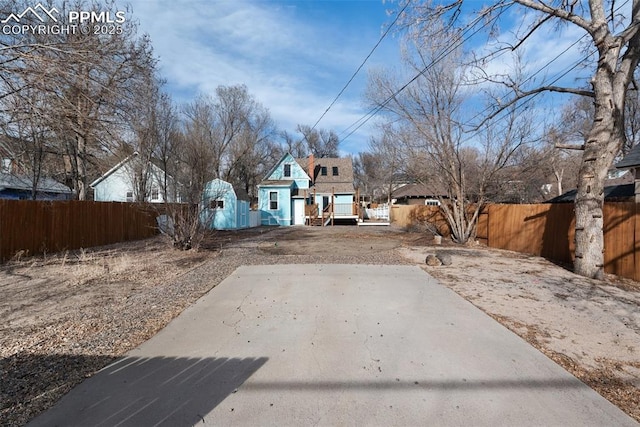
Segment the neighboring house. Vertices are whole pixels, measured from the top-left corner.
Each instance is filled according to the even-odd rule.
[[[0,173],[0,199],[32,199],[33,182],[31,178],[24,175],[20,175],[11,173]],[[50,178],[42,177],[38,180],[36,191],[36,200],[69,200],[73,198],[73,191],[68,187]]]
[[[353,185],[353,166],[350,158],[323,158],[315,159],[313,155],[303,159],[296,159],[287,152],[267,174],[264,179],[258,186],[258,207],[261,213],[261,225],[279,225],[283,226],[312,224],[325,225],[332,220],[343,219],[356,221],[358,217],[356,192]]]
[[[248,195],[240,189],[236,189],[229,183],[220,179],[214,179],[206,184],[203,193],[201,215],[201,219],[205,226],[210,229],[224,230],[248,228],[250,225],[250,204]]]
[[[94,191],[94,201],[136,202],[135,167],[135,162],[141,161],[138,158],[138,153],[134,153],[113,167],[100,177],[91,183],[90,186]],[[150,172],[147,185],[147,196],[145,201],[151,203],[180,202],[180,198],[174,194],[175,185],[172,177],[167,175],[169,189],[166,199],[163,191],[165,174],[161,167],[156,164],[152,161],[150,164]]]
[[[630,171],[613,169],[608,171],[607,178],[605,182],[604,195],[605,202],[634,202],[634,194],[637,184],[634,184],[634,177]],[[577,192],[577,189],[573,189],[562,194],[547,201],[547,203],[574,203]]]
[[[628,154],[624,156],[622,160],[615,165],[616,168],[622,170],[629,170],[631,178],[631,185],[633,188],[633,192],[631,201],[640,202],[640,145],[636,145],[630,150]]]
[[[440,204],[438,197],[446,197],[447,192],[436,185],[429,185],[417,183],[410,183],[402,186],[394,190],[391,195],[394,204],[405,205],[426,205],[439,206]]]

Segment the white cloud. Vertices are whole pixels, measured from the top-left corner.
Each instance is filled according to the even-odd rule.
[[[368,22],[368,30],[341,28],[340,24],[329,21],[320,22],[300,14],[297,4],[273,2],[241,2],[211,1],[181,2],[133,0],[134,15],[141,21],[140,31],[150,33],[156,53],[160,58],[160,67],[177,101],[187,102],[198,92],[211,93],[220,85],[245,84],[256,99],[271,111],[273,117],[282,129],[293,131],[298,123],[311,125],[316,122],[379,37],[378,29],[388,18],[381,12],[379,22]],[[321,122],[318,127],[334,129],[339,133],[365,113],[361,105],[361,90],[367,75],[363,70],[359,78]],[[340,13],[344,3],[330,1],[326,7],[336,8],[334,13]],[[378,2],[355,2],[365,6],[382,8]],[[367,140],[364,127],[354,139]]]

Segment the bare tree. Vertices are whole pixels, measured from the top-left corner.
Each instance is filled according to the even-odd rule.
[[[202,95],[185,107],[185,136],[188,141],[189,149],[200,150],[204,153],[199,162],[195,164],[194,174],[189,181],[196,186],[191,193],[197,194],[208,180],[218,177],[246,189],[248,193],[253,193],[253,188],[265,171],[267,166],[274,162],[273,153],[278,151],[274,140],[275,128],[269,112],[250,94],[244,85],[230,87],[222,86],[217,89],[215,98]],[[205,161],[210,163],[205,166]]]
[[[635,71],[640,60],[640,4],[637,0],[622,2],[614,0],[591,0],[587,2],[559,1],[516,0],[512,1],[501,1],[477,12],[477,16],[484,22],[493,22],[493,29],[499,26],[497,19],[507,9],[514,5],[522,11],[524,25],[515,34],[515,40],[509,40],[507,48],[511,50],[526,50],[532,39],[532,35],[544,31],[561,35],[560,30],[568,25],[579,29],[587,35],[580,39],[593,54],[585,57],[583,63],[594,67],[589,89],[559,85],[554,82],[538,84],[533,79],[528,87],[516,86],[508,78],[502,80],[513,92],[511,99],[496,107],[491,117],[527,98],[543,92],[569,93],[592,99],[594,106],[594,117],[584,143],[582,160],[578,178],[578,187],[575,205],[576,229],[575,271],[584,276],[602,279],[604,275],[604,258],[603,217],[604,185],[608,169],[626,142],[625,123],[625,107]],[[462,22],[460,13],[463,2],[460,0],[446,4],[411,1],[412,7],[406,14],[406,23],[411,22],[420,27],[421,36],[426,37],[434,31],[433,22],[447,21],[448,28],[467,26],[469,21]],[[499,50],[505,48],[506,43],[494,43],[495,49],[482,59],[484,65],[498,54]],[[490,31],[491,36],[504,32]]]
[[[308,156],[308,151],[303,138],[296,138],[292,135],[286,131],[282,131],[280,135],[282,142],[282,147],[284,151],[289,153],[295,158],[303,158]]]
[[[215,115],[214,104],[210,98],[201,96],[183,107],[184,121],[180,155],[181,163],[180,179],[185,185],[184,200],[189,203],[198,203],[206,183],[215,177],[219,170],[219,153],[216,149],[217,139],[215,125]]]
[[[13,94],[3,100],[6,105],[10,106],[11,112],[7,122],[2,126],[2,130],[8,140],[12,142],[9,150],[13,161],[18,162],[16,178],[25,180],[25,184],[31,186],[31,197],[34,201],[37,197],[39,183],[44,175],[48,175],[47,160],[50,155],[51,147],[49,146],[51,137],[46,118],[42,116],[42,95],[32,90],[25,89],[21,95]]]
[[[155,105],[156,111],[156,129],[158,141],[156,148],[155,155],[164,173],[162,181],[162,191],[164,200],[179,200],[180,191],[178,179],[180,143],[184,138],[180,138],[179,119],[178,112],[169,95],[165,93],[161,93]]]
[[[393,191],[399,183],[415,177],[415,175],[410,173],[411,167],[416,165],[411,158],[402,149],[402,145],[397,143],[402,137],[399,133],[399,129],[389,125],[379,126],[380,136],[372,137],[369,143],[370,153],[361,156],[365,170],[367,174],[367,179],[372,186],[370,194],[374,199],[391,203],[391,196]]]
[[[80,200],[87,198],[88,182],[98,158],[113,150],[121,122],[126,115],[124,109],[134,104],[131,99],[133,83],[155,66],[149,39],[137,36],[135,21],[129,20],[122,24],[120,34],[100,35],[61,32],[57,34],[35,35],[31,34],[3,36],[0,52],[0,66],[2,70],[0,100],[12,95],[26,94],[30,89],[46,96],[46,101],[41,104],[43,117],[47,117],[49,129],[54,132],[60,156],[65,155],[71,171],[70,180],[77,196]],[[55,3],[59,15],[58,24],[67,26],[68,10],[90,10],[115,13],[115,5],[110,2],[75,1]]]
[[[296,131],[303,135],[303,143],[306,143],[308,153],[312,154],[316,157],[320,158],[325,157],[339,157],[338,149],[340,141],[336,133],[332,130],[320,129],[316,129],[306,125],[298,125]]]
[[[492,185],[500,178],[500,172],[512,164],[516,152],[529,141],[533,133],[528,118],[512,109],[506,120],[498,123],[487,124],[472,135],[466,135],[463,127],[465,106],[471,95],[465,86],[468,73],[460,51],[453,52],[446,56],[441,55],[442,49],[457,41],[457,35],[453,32],[448,32],[441,23],[432,23],[439,26],[438,37],[425,39],[409,32],[404,54],[405,66],[417,76],[401,91],[398,79],[386,72],[372,73],[367,96],[371,102],[384,110],[396,129],[394,142],[402,147],[407,167],[415,180],[425,183],[438,183],[448,191],[448,197],[440,197],[441,209],[450,227],[454,242],[465,243],[474,236],[479,213],[486,200]]]

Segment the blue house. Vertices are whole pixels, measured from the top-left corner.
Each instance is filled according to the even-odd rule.
[[[261,225],[325,225],[336,219],[349,220],[355,222],[358,218],[358,210],[355,190],[353,184],[353,166],[350,158],[314,158],[313,154],[307,158],[297,159],[287,152],[267,174],[264,179],[258,186],[258,207],[261,212]]]
[[[228,182],[216,178],[205,185],[202,198],[201,221],[208,229],[226,230],[248,228],[250,225],[250,203],[247,193],[235,188]]]

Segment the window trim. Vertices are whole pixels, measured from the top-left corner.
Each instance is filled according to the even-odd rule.
[[[133,190],[127,190],[125,193],[125,201],[129,203],[134,202],[134,194]]]
[[[338,176],[339,174],[338,166],[333,166],[332,169],[332,176]]]
[[[269,210],[278,210],[279,206],[278,197],[278,192],[276,191],[269,191]],[[275,195],[275,201],[272,197],[272,195]]]
[[[152,201],[156,200],[160,200],[160,192],[158,188],[153,186],[150,192],[150,198]]]
[[[223,210],[224,208],[224,199],[211,199],[210,202],[209,208],[212,209],[219,209]]]
[[[321,166],[320,173],[321,176],[327,176],[327,167],[325,166]]]
[[[283,169],[283,176],[286,177],[291,177],[292,171],[292,165],[289,163],[285,163]],[[287,174],[287,170],[288,168],[288,172]]]

